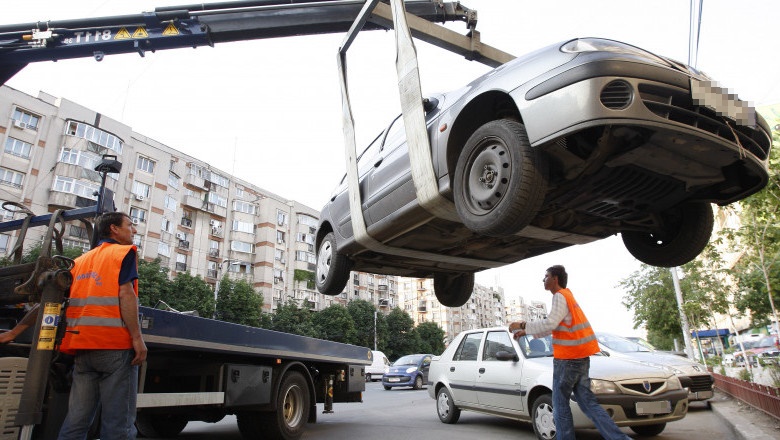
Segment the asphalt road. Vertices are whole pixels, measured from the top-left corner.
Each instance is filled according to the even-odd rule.
[[[447,425],[440,422],[435,411],[435,401],[428,396],[427,390],[394,389],[386,392],[379,382],[368,383],[363,403],[335,404],[333,414],[318,414],[318,423],[309,425],[302,438],[308,440],[333,440],[356,439],[389,440],[417,439],[436,440],[512,439],[536,439],[530,424],[464,411],[458,423],[453,425]],[[728,438],[729,426],[704,403],[694,402],[687,416],[683,420],[668,424],[661,437],[665,440],[721,439]],[[234,417],[227,417],[217,424],[191,422],[177,438],[185,440],[241,440]],[[577,439],[594,440],[602,438],[596,430],[582,430],[577,433]],[[639,438],[630,429],[624,428],[625,432],[633,438]],[[322,405],[318,405],[318,410],[322,411]]]

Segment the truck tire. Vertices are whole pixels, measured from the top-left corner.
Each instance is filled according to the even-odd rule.
[[[183,430],[189,422],[180,416],[167,414],[150,414],[138,413],[136,420],[136,427],[140,435],[147,438],[173,438],[183,431]]]
[[[282,379],[277,397],[277,410],[268,412],[245,412],[237,414],[238,427],[243,439],[248,440],[266,439],[281,440],[296,440],[301,437],[308,419],[311,404],[309,390],[305,377],[297,371],[289,371]]]

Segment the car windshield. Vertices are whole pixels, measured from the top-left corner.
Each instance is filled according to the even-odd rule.
[[[392,365],[395,366],[405,366],[409,365],[414,366],[419,364],[422,355],[408,355],[402,357],[395,361]]]
[[[652,352],[649,348],[636,343],[621,337],[603,334],[598,334],[597,336],[600,344],[612,350],[622,353],[647,352]]]
[[[553,354],[551,335],[543,338],[535,338],[529,335],[527,335],[520,338],[518,342],[522,351],[527,358],[534,358],[552,356]]]

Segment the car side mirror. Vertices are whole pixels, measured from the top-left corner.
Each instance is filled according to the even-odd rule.
[[[606,351],[602,350],[600,353],[601,355],[609,357],[610,355],[611,354]]]
[[[499,351],[495,353],[495,358],[500,361],[509,361],[518,362],[519,358],[517,354],[513,352],[503,351]]]

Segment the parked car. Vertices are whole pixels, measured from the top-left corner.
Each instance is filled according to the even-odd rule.
[[[389,369],[390,362],[384,353],[380,351],[371,351],[372,355],[372,364],[365,368],[365,381],[370,382],[376,380],[381,380],[382,375],[386,373]]]
[[[656,366],[664,369],[676,375],[684,388],[688,389],[688,399],[692,401],[706,400],[712,398],[714,394],[713,388],[714,378],[705,366],[690,359],[651,349],[619,336],[598,332],[596,334],[600,345],[603,351],[610,356],[630,359],[643,364]]]
[[[624,338],[627,339],[638,344],[653,350],[665,353],[673,354],[678,356],[687,357],[687,353],[683,351],[674,351],[660,350],[658,349],[645,339],[638,337],[628,336]]]
[[[433,354],[412,354],[401,357],[391,364],[388,370],[382,377],[382,383],[385,390],[389,390],[395,387],[411,387],[417,390],[421,389],[428,381],[430,364]]]
[[[535,339],[529,336],[513,340],[506,326],[461,332],[440,356],[434,357],[431,363],[428,393],[436,402],[436,410],[441,422],[451,424],[457,422],[463,409],[531,423],[538,439],[555,439],[555,428],[552,418],[552,384],[553,370],[552,345],[550,337]],[[619,427],[629,427],[638,434],[649,436],[660,434],[665,428],[666,423],[682,419],[688,411],[687,392],[674,375],[661,369],[607,356],[591,356],[591,387],[598,401],[612,417]],[[574,401],[570,401],[576,429],[594,427]]]
[[[366,228],[355,231],[346,175],[323,208],[315,243],[317,251],[316,285],[321,294],[338,295],[344,290],[351,270],[411,277],[433,278],[436,297],[445,306],[458,307],[471,297],[475,271],[498,267],[574,245],[591,242],[620,233],[627,250],[640,261],[655,266],[679,266],[695,258],[708,242],[714,222],[711,203],[728,204],[762,190],[768,180],[767,161],[771,144],[771,129],[754,109],[692,67],[621,42],[583,37],[556,44],[508,62],[455,91],[428,97],[423,106],[432,163],[412,170],[403,117],[395,118],[357,158],[356,215],[362,216]],[[417,154],[413,164],[427,164],[427,157]]]

